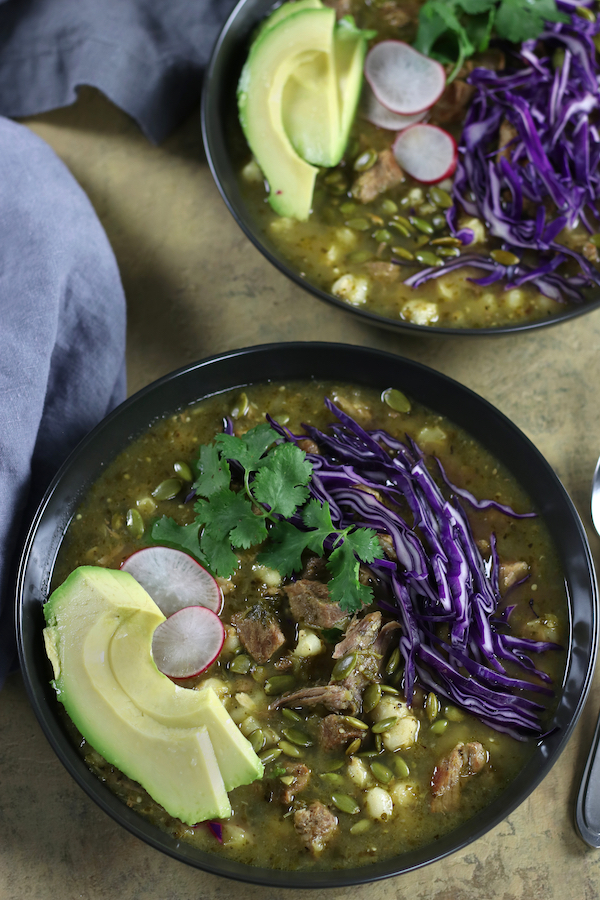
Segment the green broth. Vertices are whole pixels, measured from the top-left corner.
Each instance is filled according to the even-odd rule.
[[[538,745],[534,739],[521,742],[495,731],[440,698],[438,705],[417,689],[412,712],[420,725],[416,744],[396,753],[385,750],[376,757],[349,755],[342,750],[323,750],[318,737],[323,712],[319,708],[287,712],[267,709],[275,695],[264,695],[264,681],[283,672],[277,662],[295,648],[298,633],[278,584],[272,585],[255,564],[255,550],[239,552],[240,567],[225,586],[223,620],[258,603],[275,611],[287,642],[266,664],[243,664],[244,649],[236,646],[233,628],[219,660],[195,683],[211,681],[244,734],[254,741],[265,735],[261,750],[280,749],[279,740],[287,740],[282,753],[266,765],[265,779],[230,793],[234,817],[224,824],[224,843],[220,845],[205,825],[191,828],[172,818],[137,785],[110,766],[77,734],[72,735],[89,765],[125,803],[178,839],[251,865],[281,869],[323,869],[370,864],[429,843],[486,807],[506,789]],[[351,386],[314,383],[270,384],[214,397],[157,422],[113,461],[90,490],[69,527],[55,567],[54,587],[79,565],[95,564],[117,568],[132,551],[147,545],[151,520],[165,514],[184,524],[194,519],[193,504],[184,502],[189,484],[174,499],[149,502],[157,485],[175,476],[175,463],[192,467],[198,448],[222,428],[223,416],[235,414],[234,427],[242,433],[263,419],[267,412],[298,434],[304,421],[325,429],[332,419],[322,402],[326,395],[366,428],[382,428],[400,439],[409,434],[425,451],[441,458],[450,479],[481,497],[492,497],[523,512],[531,508],[528,498],[509,473],[473,439],[444,418],[414,403],[406,414],[392,410],[376,392]],[[512,589],[509,603],[516,606],[510,621],[515,633],[534,638],[550,623],[552,638],[566,646],[569,638],[564,584],[557,556],[541,519],[512,519],[493,511],[468,512],[476,540],[483,542],[496,532],[500,561],[521,560],[529,566],[530,580]],[[432,814],[430,787],[433,769],[459,742],[479,741],[489,754],[489,764],[475,777],[465,779],[458,810]],[[340,829],[322,854],[314,855],[303,846],[294,827],[293,810],[318,799],[335,812]],[[297,685],[329,679],[332,642],[320,656],[303,659],[290,671]],[[376,785],[394,793],[394,814],[386,820],[373,821],[365,811],[366,792]],[[281,798],[290,775],[281,769],[300,761],[312,772],[308,787],[288,803]],[[566,654],[554,651],[536,656],[536,662],[560,686]],[[144,535],[133,537],[127,527],[127,512],[137,508],[145,525]],[[374,759],[392,772],[390,783],[378,782],[370,767]],[[340,794],[361,810],[354,815],[335,805]],[[359,752],[377,750],[372,733]],[[394,672],[385,681],[400,684]]]

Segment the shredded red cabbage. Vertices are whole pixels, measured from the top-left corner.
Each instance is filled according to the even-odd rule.
[[[534,665],[530,654],[558,648],[556,644],[517,637],[509,633],[508,614],[500,613],[499,562],[495,538],[491,536],[491,557],[486,561],[482,556],[458,497],[479,509],[492,507],[506,515],[520,518],[535,514],[518,512],[493,500],[477,500],[472,494],[451,484],[439,466],[453,499],[446,499],[425,463],[423,455],[413,440],[401,441],[382,430],[368,432],[326,398],[327,407],[339,420],[327,434],[310,425],[304,425],[305,435],[295,435],[269,417],[270,423],[285,440],[297,442],[309,435],[317,444],[321,454],[306,454],[314,469],[311,485],[312,496],[329,504],[335,527],[359,526],[372,528],[391,537],[398,562],[374,560],[371,570],[387,592],[381,605],[385,612],[396,616],[402,625],[399,647],[404,661],[404,694],[410,706],[416,683],[448,699],[495,729],[521,739],[541,733],[540,716],[545,708],[522,695],[524,691],[552,695],[548,676]],[[528,681],[507,673],[505,663],[520,667],[536,680]],[[441,623],[448,629],[449,641],[442,641],[436,631]]]
[[[459,147],[459,158],[453,188],[453,205],[446,215],[451,232],[465,244],[471,243],[458,221],[462,211],[485,222],[491,236],[502,240],[502,248],[520,257],[524,251],[535,251],[536,265],[504,266],[487,257],[466,254],[410,276],[405,282],[413,287],[465,265],[486,270],[491,274],[474,282],[485,286],[503,278],[507,290],[530,281],[541,293],[555,300],[583,301],[582,288],[600,285],[600,271],[580,252],[557,241],[563,229],[575,227],[580,221],[590,234],[600,230],[598,204],[600,196],[600,135],[597,124],[600,95],[594,38],[600,31],[600,21],[589,21],[572,10],[581,5],[563,0],[561,7],[571,14],[569,23],[549,24],[538,38],[524,43],[504,72],[495,72],[482,68],[475,69],[466,80],[477,89],[468,112]],[[501,123],[507,122],[517,135],[502,148],[498,148]],[[578,274],[555,271],[568,261],[578,264]]]

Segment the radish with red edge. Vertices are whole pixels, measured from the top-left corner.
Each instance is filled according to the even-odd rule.
[[[397,162],[404,171],[416,180],[426,184],[432,184],[443,180],[454,173],[457,163],[457,145],[452,136],[439,127],[427,124],[415,124],[402,131],[395,140],[392,149]]]
[[[411,115],[428,110],[437,102],[445,87],[446,77],[443,65],[425,56],[406,43],[395,40],[385,40],[375,45],[368,53],[365,62],[364,74],[378,101],[391,112],[404,115]]]
[[[369,85],[365,84],[362,102],[362,113],[364,117],[373,124],[380,128],[398,132],[411,125],[421,121],[427,115],[428,110],[423,111],[412,115],[402,115],[392,112],[379,102]]]
[[[225,638],[225,629],[219,617],[210,609],[200,606],[192,606],[178,610],[158,625],[154,632],[152,642],[152,652],[155,664],[161,672],[171,678],[185,679],[200,675],[219,657]]]
[[[123,562],[121,569],[130,573],[152,598],[166,617],[183,608],[193,606],[206,607],[217,614],[221,611],[223,603],[222,593],[214,577],[189,555],[181,551],[162,546],[152,546],[135,552]]]

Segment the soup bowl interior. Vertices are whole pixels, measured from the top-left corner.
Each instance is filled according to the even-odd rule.
[[[257,26],[274,6],[273,0],[241,0],[232,12],[217,41],[204,82],[202,102],[202,130],[205,149],[210,168],[219,190],[229,210],[246,235],[273,265],[294,282],[320,299],[375,326],[416,335],[462,335],[502,334],[534,329],[567,320],[590,311],[600,305],[600,296],[580,304],[568,304],[557,314],[533,321],[515,321],[495,327],[461,328],[433,325],[421,325],[401,319],[388,317],[345,302],[307,279],[292,265],[259,226],[242,193],[239,180],[240,161],[248,157],[247,146],[238,121],[236,92],[240,72],[247,56],[251,38]]]
[[[181,861],[216,874],[270,886],[320,887],[356,884],[403,873],[443,857],[474,841],[502,820],[531,793],[552,767],[570,736],[588,692],[596,656],[598,601],[593,566],[585,534],[575,509],[554,472],[532,444],[504,415],[468,389],[432,370],[397,356],[363,348],[335,344],[295,343],[235,351],[191,365],[157,381],[123,403],[89,434],[67,461],[51,485],[35,517],[25,544],[18,576],[17,621],[19,651],[23,675],[34,711],[55,752],[77,782],[104,811],[145,842]],[[504,463],[527,492],[545,520],[554,544],[558,547],[565,576],[569,606],[570,634],[566,669],[556,712],[548,732],[510,787],[477,816],[434,843],[365,867],[324,871],[289,872],[248,866],[202,851],[174,839],[126,806],[88,769],[67,733],[50,680],[52,674],[43,648],[43,603],[48,595],[57,556],[66,529],[87,491],[109,462],[158,419],[205,398],[233,388],[275,380],[288,381],[310,378],[352,383],[381,390],[395,385],[415,400],[456,422]]]

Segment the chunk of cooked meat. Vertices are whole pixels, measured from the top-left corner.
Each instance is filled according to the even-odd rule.
[[[334,659],[338,659],[353,651],[364,650],[373,645],[380,631],[382,617],[380,612],[376,611],[368,614],[362,618],[355,618],[350,624],[343,639],[335,646],[332,656]]]
[[[338,828],[338,819],[325,805],[318,801],[314,801],[308,808],[300,809],[295,812],[293,822],[295,830],[306,847],[315,855],[319,855],[334,836]]]
[[[437,102],[432,109],[432,123],[437,124],[446,125],[461,122],[465,116],[466,110],[474,93],[475,88],[462,79],[457,78],[448,85]]]
[[[285,638],[275,617],[262,606],[256,606],[244,614],[235,614],[231,621],[235,628],[242,644],[253,659],[260,664],[266,663],[285,643]]]
[[[503,593],[519,581],[525,578],[529,571],[528,564],[524,561],[515,561],[513,562],[501,564],[499,568],[499,582],[500,592]]]
[[[368,732],[363,729],[360,729],[348,722],[345,717],[335,714],[330,714],[322,719],[319,728],[319,738],[320,744],[323,750],[328,751],[334,750],[346,746],[357,738],[363,740]]]
[[[320,455],[320,450],[318,444],[310,438],[304,438],[297,441],[297,446],[306,453],[316,455]]]
[[[435,767],[431,782],[431,790],[432,794],[431,807],[432,812],[449,812],[457,809],[460,804],[461,784],[461,779],[474,775],[480,772],[488,760],[488,753],[480,742],[470,742],[466,744],[461,742]]]
[[[332,711],[351,712],[356,712],[356,700],[352,692],[342,684],[330,683],[302,688],[294,692],[284,694],[269,705],[269,709],[277,709],[284,706],[293,707],[313,707],[321,705]]]
[[[399,622],[393,620],[388,622],[382,627],[373,644],[373,651],[384,659],[393,640],[400,637],[398,633],[402,627]]]
[[[317,581],[325,583],[330,576],[326,565],[327,561],[325,558],[317,556],[310,556],[306,561],[302,573],[302,578],[311,581]]]
[[[404,174],[390,149],[385,149],[378,154],[378,159],[372,167],[359,175],[352,187],[352,193],[355,199],[364,204],[371,202],[379,195],[401,183],[404,179]]]
[[[334,627],[347,618],[347,614],[343,612],[338,604],[331,601],[329,597],[329,590],[326,584],[306,579],[301,579],[285,587],[284,590],[288,598],[292,614],[295,620],[318,628],[330,628]]]
[[[283,782],[280,797],[283,804],[288,805],[292,803],[295,796],[306,788],[310,782],[311,770],[303,763],[295,763],[290,761],[286,763],[287,775],[283,776],[287,781],[291,778],[289,784]]]

